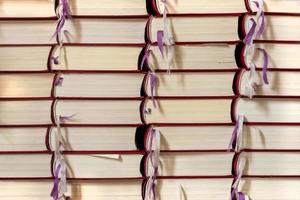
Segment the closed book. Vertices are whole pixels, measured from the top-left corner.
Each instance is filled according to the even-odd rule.
[[[114,0],[116,1],[104,0],[100,1],[94,0],[84,1],[86,0],[73,0],[69,2],[69,8],[72,16],[122,16],[137,15],[135,16],[143,15],[147,15],[146,6],[146,2],[138,0]],[[59,1],[57,0],[52,1],[46,0],[0,0],[1,12],[0,17],[5,18],[16,18],[45,17],[56,17],[55,9]]]
[[[141,188],[142,180],[136,179],[120,179],[118,180],[68,180],[67,186],[68,192],[65,194],[72,197],[72,199],[77,200],[104,199],[109,200],[141,200]],[[51,191],[53,186],[53,180],[49,179],[42,180],[30,179],[25,180],[12,180],[0,181],[0,184],[3,191],[1,194],[1,199],[10,200],[49,200],[49,191]]]
[[[65,160],[67,169],[67,177],[70,178],[92,179],[101,178],[137,178],[141,177],[140,170],[140,163],[142,158],[142,154],[73,154],[64,154],[63,156]],[[18,153],[16,154],[10,154],[8,159],[8,154],[1,154],[0,157],[1,162],[6,164],[0,167],[1,171],[0,176],[2,178],[50,178],[54,175],[54,170],[52,165],[54,158],[52,154],[48,153],[36,153],[26,154]]]
[[[238,16],[214,16],[210,17],[204,16],[190,16],[186,17],[182,16],[173,16],[169,17],[171,29],[173,33],[175,42],[189,43],[200,42],[233,42],[239,40],[238,33],[238,29],[239,25],[238,20]],[[152,43],[157,42],[157,31],[163,30],[163,17],[150,17],[147,28],[147,34],[148,40]],[[222,34],[219,33],[222,32]]]
[[[64,43],[84,43],[91,44],[96,43],[100,44],[107,43],[115,44],[119,43],[138,44],[144,43],[144,31],[147,18],[124,18],[120,19],[112,18],[107,18],[100,20],[93,18],[75,18],[72,20],[66,20],[64,28],[68,32],[64,36]],[[55,20],[36,19],[29,20],[0,20],[1,32],[0,43],[9,45],[16,44],[56,44],[56,40],[53,36],[56,28],[56,24]],[[123,31],[115,31],[115,29],[121,30]]]
[[[114,46],[92,45],[69,45],[65,44],[62,49],[62,51],[59,51],[59,47],[55,45],[35,46],[31,46],[29,47],[20,45],[18,46],[0,46],[0,50],[1,54],[0,71],[15,71],[19,72],[36,71],[62,70],[83,71],[135,71],[139,69],[137,61],[142,50],[142,45],[133,45],[133,46],[118,44]],[[59,63],[54,63],[53,57],[55,57],[60,55]]]
[[[122,151],[137,151],[139,144],[135,141],[144,134],[137,126],[107,126],[101,127],[79,126],[65,126],[61,128],[61,133],[64,141],[65,151],[88,152],[100,152],[115,151],[113,152]],[[0,150],[2,152],[28,152],[55,151],[55,142],[57,131],[58,133],[57,127],[53,126],[25,127],[1,127],[0,130],[1,135],[0,142],[1,145]]]

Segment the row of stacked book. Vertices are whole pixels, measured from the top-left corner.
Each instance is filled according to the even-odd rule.
[[[201,200],[277,200],[300,200],[300,161],[300,102],[300,73],[299,68],[300,2],[287,0],[189,0],[29,0],[0,0],[0,192],[0,198],[6,200],[72,199],[77,200],[101,199],[106,200]]]

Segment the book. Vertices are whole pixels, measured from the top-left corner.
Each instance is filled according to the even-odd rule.
[[[77,72],[67,72],[55,74],[53,73],[16,73],[0,74],[0,82],[6,83],[0,87],[2,92],[0,98],[28,98],[49,97],[52,95],[57,97],[88,98],[130,98],[139,97],[144,94],[149,97],[151,96],[150,74],[136,71],[137,72],[119,73]],[[249,79],[250,71],[244,69],[240,71],[232,71],[222,72],[218,71],[204,72],[181,72],[169,74],[165,72],[156,72],[157,79],[154,96],[165,97],[232,97],[236,94],[245,95],[245,89]],[[256,96],[300,96],[298,73],[297,71],[268,71],[268,79],[271,84],[256,88]],[[262,71],[256,71],[258,85],[263,85]],[[60,83],[55,86],[56,82],[60,78],[62,79]],[[115,79],[119,80],[118,82],[110,81]],[[99,90],[100,86],[104,89]]]
[[[148,98],[143,102],[144,108],[151,109],[151,113],[144,113],[142,117],[143,121],[147,123],[191,123],[231,123],[232,120],[236,121],[238,115],[244,114],[247,122],[276,123],[298,123],[300,120],[297,116],[299,104],[298,98],[257,98],[253,99],[243,98],[237,98],[232,101],[232,99],[209,99],[205,98],[187,99],[180,99],[160,99],[157,102],[159,108],[155,109],[153,104]]]
[[[99,178],[141,178],[140,169],[140,163],[143,155],[139,154],[64,154],[63,156],[67,165],[67,178],[73,178],[92,179]],[[1,170],[0,175],[1,178],[51,178],[53,174],[51,164],[53,160],[52,154],[48,153],[38,153],[24,154],[21,153],[17,154],[9,154],[9,160],[7,154],[0,154],[1,163],[6,163],[0,167]]]
[[[297,110],[299,102],[297,98],[256,98],[252,100],[245,98],[232,99],[232,98],[221,99],[215,98],[195,98],[189,99],[171,98],[162,98],[157,101],[157,109],[154,108],[153,102],[149,99],[142,100],[140,99],[128,99],[124,100],[114,99],[105,99],[101,100],[95,99],[59,99],[55,101],[45,99],[41,100],[28,100],[24,101],[20,100],[4,100],[0,101],[0,113],[3,117],[1,121],[1,125],[45,125],[54,123],[54,116],[62,116],[70,118],[64,122],[65,124],[106,125],[121,124],[126,125],[141,125],[143,122],[147,124],[184,123],[230,123],[236,120],[238,114],[242,114],[246,117],[247,122],[272,123],[298,123],[300,120],[297,114]]]
[[[48,45],[42,46],[30,46],[29,48],[26,46],[0,46],[0,71],[36,71],[59,70],[64,70],[107,71],[111,70],[114,71],[133,71],[138,69],[138,65],[137,61],[142,50],[142,46],[124,46],[120,45],[112,46],[106,46],[100,45],[96,46],[79,44],[81,45],[65,44],[60,52],[57,46]],[[55,64],[52,58],[61,55],[61,56],[58,64]]]
[[[140,110],[141,100],[111,100],[107,99],[107,100],[71,100],[64,100],[56,102],[54,108],[56,115],[65,116],[74,116],[70,119],[65,122],[67,124],[100,124],[104,125],[106,124],[110,125],[117,124],[141,124]]]
[[[257,176],[299,176],[299,165],[298,161],[300,156],[299,152],[283,152],[280,150],[273,152],[246,152],[245,155],[247,161],[246,162],[245,170],[243,171],[244,175]]]
[[[23,74],[17,73],[13,74],[9,73],[10,74],[0,74],[0,82],[2,83],[6,83],[1,85],[0,88],[2,92],[1,91],[0,97],[4,98],[21,97],[47,97],[51,96],[51,93],[53,81],[55,74],[42,73],[40,74],[35,73],[33,74]]]
[[[138,126],[108,126],[100,127],[65,125],[61,128],[65,146],[65,150],[70,151],[84,152],[125,151],[134,151],[141,150],[148,146],[151,127]],[[222,125],[159,125],[151,126],[160,131],[161,137],[161,151],[227,151],[234,127],[232,123]],[[298,126],[278,125],[255,125],[245,124],[243,128],[241,149],[251,150],[297,150],[300,142],[297,135],[300,129]],[[54,151],[56,127],[48,126],[40,126],[36,127],[0,127],[0,151],[3,152],[31,152]]]
[[[182,196],[184,196],[188,199],[204,199],[221,200],[230,198],[230,187],[232,182],[232,178],[218,178],[214,179],[158,179],[158,199],[161,200],[174,199],[178,199]],[[298,199],[300,195],[298,188],[299,186],[299,178],[278,178],[266,177],[260,178],[251,177],[241,179],[239,186],[239,191],[243,192],[248,195],[252,199],[259,199],[263,200],[284,199],[291,200]]]
[[[296,87],[299,85],[300,81],[298,77],[299,77],[299,72],[297,71],[268,71],[268,79],[269,83],[268,85],[264,85],[263,84],[262,72],[260,71],[256,71],[256,74],[258,78],[257,82],[259,85],[263,85],[264,86],[260,87],[257,87],[255,91],[255,95],[266,96],[270,95],[271,96],[300,96],[300,88]],[[250,75],[250,71],[242,70],[239,76],[239,86],[236,88],[239,90],[236,92],[242,95],[245,95],[245,90],[249,75]]]
[[[138,62],[139,57],[142,50],[142,45],[124,45],[121,44],[112,46],[105,45],[101,46],[81,45],[77,46],[72,45],[72,46],[65,45],[61,52],[57,46],[52,49],[51,56],[55,57],[61,55],[60,63],[56,64],[51,59],[50,64],[50,68],[54,70],[85,70],[90,71],[94,70],[99,71],[135,71],[139,69]],[[80,57],[77,55],[81,55]]]
[[[107,18],[100,20],[93,18],[75,18],[72,20],[66,20],[64,28],[68,31],[64,36],[64,43],[81,43],[92,44],[98,43],[100,44],[106,43],[118,44],[116,43],[140,44],[144,43],[144,31],[147,18],[124,18],[120,19],[112,18]],[[0,20],[1,34],[0,43],[4,45],[29,44],[55,44],[56,42],[53,34],[56,29],[56,24],[55,20],[45,20],[38,19],[26,20]],[[121,31],[113,31],[116,29]]]
[[[231,172],[232,164],[234,153],[230,152],[204,152],[206,153],[198,152],[165,152],[160,154],[160,158],[159,156],[160,163],[158,171],[158,175],[162,177],[195,177],[226,176],[230,176]],[[145,176],[149,176],[152,166],[149,161],[150,157],[146,157],[143,161],[144,173]]]
[[[71,118],[63,123],[70,124],[141,124],[140,113],[140,107],[141,101],[139,100],[88,100],[59,100],[55,101],[44,99],[46,100],[13,100],[15,101],[6,100],[0,101],[1,108],[0,113],[3,118],[1,121],[2,125],[47,125],[54,123],[54,119],[55,115],[68,117]]]
[[[62,127],[62,135],[64,139],[65,143],[65,150],[70,151],[136,151],[140,145],[138,143],[139,134],[142,134],[136,126],[123,126],[95,127],[74,127]],[[49,143],[48,148],[53,151],[55,148],[55,131],[57,131],[55,127],[52,127],[46,136]]]
[[[184,178],[168,179],[158,179],[157,182],[157,200],[180,199],[183,195],[187,199],[195,200],[198,199],[210,199],[215,200],[230,199],[230,189],[232,178],[196,178],[190,179]]]
[[[297,49],[300,49],[300,45],[299,44],[291,43],[254,43],[254,45],[255,49],[259,48],[267,50],[267,52],[269,59],[268,65],[268,69],[295,69],[295,70],[299,69],[299,58],[296,56],[294,56],[294,52],[300,51]],[[263,64],[263,55],[258,51],[254,51],[254,53],[251,58],[258,68],[262,68]],[[245,46],[243,46],[240,51],[237,52],[241,55],[236,57],[241,67],[250,68],[246,63],[244,59],[243,55],[245,55]]]
[[[258,39],[260,40],[281,41],[299,41],[298,36],[300,33],[299,29],[295,28],[300,25],[299,24],[299,16],[295,15],[266,15],[265,17],[266,25],[265,30],[262,35],[262,37]],[[243,34],[241,38],[244,38],[245,34],[249,31],[250,27],[249,20],[251,16],[249,15],[245,15],[242,21],[241,27],[241,31]]]
[[[171,70],[208,70],[222,70],[237,69],[238,67],[235,58],[235,52],[236,44],[227,44],[208,44],[178,45],[173,46],[174,52],[174,58],[171,64],[172,64]],[[166,60],[162,57],[159,49],[157,45],[147,45],[144,51],[150,51],[149,57],[146,64],[156,70],[168,70],[168,64]]]
[[[259,98],[251,100],[246,98],[239,98],[234,104],[236,105],[234,118],[236,119],[238,114],[243,114],[246,118],[248,122],[259,122],[280,123],[298,123],[300,120],[297,116],[299,100],[296,98]]]
[[[66,151],[88,152],[95,151],[136,151],[140,144],[137,143],[138,139],[143,133],[137,126],[121,126],[117,127],[111,126],[98,127],[66,126],[61,128],[62,137],[64,138],[64,145]],[[53,126],[40,126],[36,127],[0,127],[0,152],[30,152],[55,151],[55,135],[57,131],[57,128]]]
[[[224,13],[228,14],[237,13],[243,13],[247,11],[245,5],[246,4],[242,1],[238,1],[232,0],[224,2],[225,1],[220,0],[216,0],[208,2],[204,0],[194,0],[190,1],[178,0],[171,0],[165,3],[168,9],[168,13],[173,14],[217,14]],[[155,13],[155,14],[160,15],[159,14],[163,13],[163,3],[159,0],[151,0],[150,4]]]
[[[27,18],[34,17],[55,17],[55,8],[54,1],[44,0],[0,0],[1,10],[0,18],[6,18],[25,17],[29,17]]]
[[[220,200],[230,198],[230,187],[233,180],[232,178],[217,178],[183,179],[158,179],[158,186],[157,199],[162,200],[175,199],[184,194],[187,198],[192,200],[200,198],[205,199]],[[79,200],[88,200],[92,198],[104,198],[108,200],[141,200],[141,180],[131,179],[121,179],[117,180],[68,180],[68,190],[67,194],[72,196],[72,199]],[[252,198],[266,200],[281,199],[292,200],[296,199],[300,196],[298,188],[299,188],[299,178],[274,178],[270,177],[258,178],[250,177],[252,178],[243,178],[240,183],[239,187],[241,191],[247,194]],[[0,184],[3,191],[0,196],[2,199],[9,200],[47,200],[53,184],[51,180],[37,180],[30,179],[26,180],[4,180],[0,181]],[[17,193],[13,191],[19,191]]]
[[[144,108],[147,108],[151,110],[151,113],[144,113],[142,117],[143,117],[143,121],[149,124],[164,123],[231,123],[231,107],[232,99],[160,99],[157,103],[157,107],[155,110],[153,103],[150,99],[146,99],[143,104],[144,104]],[[205,115],[202,114],[205,113]]]
[[[243,178],[240,183],[239,187],[241,191],[247,194],[253,199],[271,200],[272,199],[282,199],[291,200],[298,199],[300,196],[299,189],[298,191],[299,183],[299,178],[283,178],[285,177],[279,178],[266,177],[264,178]]]
[[[217,16],[209,17],[205,16],[197,17],[199,16],[187,17],[177,16],[169,17],[171,29],[173,33],[175,42],[183,43],[208,42],[235,42],[239,40],[238,33],[238,29],[239,25],[237,16]],[[163,30],[163,17],[151,17],[147,25],[147,34],[148,40],[152,43],[157,42],[157,30]],[[222,34],[219,33],[222,32]]]
[[[97,0],[92,0],[88,2],[84,0],[73,0],[75,1],[70,1],[70,8],[72,15],[87,16],[128,16],[147,15],[146,6],[146,1],[134,0],[113,0],[115,1],[105,0],[101,1],[101,2]]]
[[[109,200],[141,200],[141,188],[142,180],[136,179],[118,179],[116,180],[68,180],[67,185],[68,191],[66,195],[72,197],[72,199],[77,200],[104,199]],[[42,180],[30,179],[25,180],[10,180],[0,181],[0,184],[3,191],[0,195],[0,199],[11,200],[49,200],[49,191],[51,191],[53,186],[53,180],[46,179]],[[18,191],[17,193],[14,191]]]
[[[233,152],[165,152],[160,154],[159,161],[160,159],[160,165],[158,171],[158,176],[166,176],[168,177],[173,176],[177,177],[180,176],[184,177],[227,176],[231,176],[231,168],[233,164],[235,173],[238,172],[236,168],[239,156],[234,156]],[[299,152],[283,152],[279,150],[276,152],[267,152],[263,151],[257,152],[258,151],[250,152],[252,151],[243,152],[246,158],[246,163],[243,171],[243,175],[248,176],[299,176],[299,171],[297,170],[299,167]],[[143,161],[144,169],[144,174],[148,177],[152,167],[150,157],[146,157]]]
[[[18,101],[2,100],[4,101],[0,101],[0,113],[2,117],[0,125],[10,125],[33,124],[37,125],[42,124],[48,124],[52,123],[51,120],[51,107],[52,101],[48,100],[36,100],[32,101],[28,100],[26,101],[22,100]]]
[[[264,11],[266,12],[284,14],[299,14],[299,10],[300,6],[296,1],[282,0],[275,0],[277,1],[271,0],[265,0],[263,1],[264,5]],[[254,2],[250,0],[245,0],[246,6],[249,11],[255,12],[257,11],[257,7]]]
[[[68,2],[69,4],[71,15],[76,16],[116,16],[143,15],[147,15],[146,6],[145,1],[133,0],[116,0],[114,1],[104,0],[100,2],[96,0],[91,0],[88,2],[84,0],[73,0]],[[4,18],[17,17],[21,18],[38,17],[56,17],[55,11],[55,7],[58,1],[40,0],[0,0],[1,12],[0,17]]]
[[[179,0],[170,0],[165,3],[168,9],[168,13],[173,14],[230,14],[245,13],[248,11],[252,12],[256,12],[257,8],[254,3],[254,2],[249,0],[241,1],[230,0],[225,2],[221,0],[208,1],[202,0],[193,0],[189,1]],[[297,2],[298,1],[280,0],[276,1],[272,0],[264,0],[264,11],[274,13],[291,13],[298,14],[300,6]],[[151,0],[151,4],[153,11],[154,9],[154,14],[158,15],[163,13],[163,3],[159,0]]]
[[[163,72],[159,72],[161,73],[156,73],[157,79],[157,84],[155,94],[157,96],[163,97],[166,96],[176,97],[181,96],[185,97],[196,96],[234,96],[234,92],[232,88],[234,84],[235,72],[188,72],[174,73],[170,74]],[[147,75],[145,83],[145,93],[149,96],[151,96],[151,92],[150,75]]]
[[[137,97],[141,96],[141,91],[143,80],[145,75],[142,73],[128,73],[124,74],[108,73],[103,74],[99,73],[95,74],[75,74],[63,74],[63,83],[59,86],[55,87],[54,92],[56,96],[67,97],[72,97],[76,96],[83,97]],[[113,80],[119,80],[117,81],[111,81]],[[80,88],[80,90],[77,89]],[[101,90],[98,89],[101,88]]]
[[[229,148],[229,143],[231,139],[234,128],[234,125],[230,124],[223,125],[172,125],[174,126],[166,125],[157,125],[150,127],[145,131],[144,140],[144,147],[149,145],[150,130],[154,128],[160,132],[161,136],[161,151],[227,151]],[[241,149],[272,150],[297,150],[300,142],[297,135],[300,129],[299,126],[279,125],[268,125],[244,124],[241,139]]]

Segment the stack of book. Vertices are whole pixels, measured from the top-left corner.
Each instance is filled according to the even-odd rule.
[[[298,1],[274,0],[121,0],[0,0],[0,194],[0,198],[6,200],[82,199],[125,200],[169,200],[173,199],[190,200],[246,200],[296,200],[300,199],[300,136],[300,73],[299,68],[300,58],[296,55],[300,48],[300,5]]]

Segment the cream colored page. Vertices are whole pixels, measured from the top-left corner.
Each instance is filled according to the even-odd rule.
[[[197,42],[220,41],[235,41],[239,39],[237,31],[238,29],[238,18],[230,16],[231,17],[169,17],[172,31],[176,42]],[[152,18],[150,22],[150,39],[153,43],[157,41],[157,31],[162,30],[163,26],[163,18]]]
[[[145,27],[147,19],[142,18],[126,19],[121,19],[107,18],[102,20],[94,19],[79,19],[67,20],[65,26],[69,33],[65,35],[65,42],[70,43],[106,43],[115,43],[113,44],[122,43],[128,43],[132,44],[139,43],[139,44],[144,43],[144,35]]]
[[[56,102],[55,111],[56,115],[67,116],[73,116],[64,123],[71,124],[132,124],[141,124],[140,113],[140,108],[141,100],[60,100]]]
[[[34,47],[30,47],[29,51],[28,47],[16,47],[8,46],[6,47],[0,47],[0,71],[40,71],[47,70],[47,62],[51,47],[49,46]]]
[[[126,154],[118,155],[102,154],[104,155],[98,154],[90,154],[88,155],[65,155],[66,162],[68,166],[67,176],[74,178],[134,178],[141,177],[140,170],[140,163],[143,155],[137,154]]]
[[[0,154],[0,162],[2,163],[0,166],[0,177],[3,178],[20,178],[24,177],[35,178],[43,178],[52,177],[51,170],[51,159],[52,155],[50,154]]]
[[[268,79],[269,83],[268,85],[263,85],[262,87],[258,87],[255,91],[256,96],[257,95],[261,95],[288,96],[300,96],[300,81],[299,77],[300,73],[299,72],[281,71],[268,71],[267,74]],[[240,93],[245,96],[245,91],[246,85],[248,81],[250,73],[250,71],[245,71],[242,75],[239,85],[240,89]],[[263,84],[263,75],[261,71],[257,71],[256,73],[258,78],[258,84]]]
[[[246,117],[246,121],[251,122],[272,122],[276,123],[281,122],[293,122],[295,123],[300,122],[299,111],[300,102],[296,99],[290,98],[283,99],[285,98],[257,98],[253,99],[241,98],[236,100],[235,108],[236,106],[235,113],[237,119],[237,115],[243,115]]]
[[[157,100],[157,108],[154,108],[153,102],[150,99],[145,102],[145,108],[151,109],[151,113],[144,113],[144,118],[147,123],[231,123],[231,99],[188,99],[190,100],[182,99],[163,99]]]
[[[288,13],[299,13],[300,5],[299,1],[293,0],[264,0],[264,10],[267,12],[271,12]],[[250,6],[253,11],[257,11],[257,7],[253,4],[255,3],[251,3]]]
[[[254,48],[261,48],[266,50],[269,58],[268,67],[269,68],[284,69],[288,68],[295,69],[299,69],[300,59],[298,56],[294,56],[296,52],[300,51],[300,46],[299,44],[295,44],[277,43],[276,44],[272,43],[256,43]],[[253,62],[256,63],[257,67],[262,68],[264,60],[263,54],[259,51],[255,51],[253,58]]]
[[[299,17],[300,16],[291,16],[273,15],[269,15],[265,17],[266,28],[261,38],[258,39],[263,40],[270,40],[291,41],[295,41],[299,40],[300,29],[296,28],[296,27],[300,26]],[[246,16],[245,21],[245,28],[247,33],[249,29],[251,28],[247,26],[247,21],[249,20],[249,16]]]
[[[117,16],[122,15],[147,15],[146,6],[146,1],[136,0],[113,0],[115,1],[107,0],[88,0],[90,1],[82,0],[72,0],[74,1],[70,1],[70,5],[71,13],[74,15],[94,15],[98,16],[103,15]]]
[[[0,150],[3,151],[41,151],[46,150],[45,140],[45,136],[47,132],[47,128],[1,128],[0,131]]]
[[[7,20],[3,20],[1,21],[0,22],[0,35],[1,35],[0,39],[0,43],[3,44],[52,44],[56,43],[55,38],[51,37],[54,33],[56,27],[55,20],[17,20],[11,21]]]
[[[275,178],[247,178],[242,180],[240,184],[240,190],[238,191],[241,191],[249,195],[252,199],[269,200],[281,200],[283,199],[288,200],[292,200],[299,199],[300,197],[300,193],[298,189],[300,185],[299,180],[300,179],[294,178],[279,178],[281,179]]]
[[[157,84],[155,94],[157,96],[230,96],[234,95],[232,87],[235,74],[235,72],[203,72],[197,73],[191,72],[193,73],[174,73],[170,74],[166,73],[157,73]],[[146,90],[148,95],[151,96],[151,90],[150,77],[148,77],[147,85]]]
[[[173,126],[159,126],[155,128],[160,131],[161,135],[161,150],[205,150],[209,149],[213,150],[220,149],[227,149],[229,144],[233,129],[233,126]]]
[[[55,92],[56,96],[67,97],[139,97],[142,86],[143,80],[145,75],[143,73],[121,74],[112,73],[108,74],[107,73],[101,74],[82,74],[76,73],[68,74],[62,74],[63,81],[60,86],[55,87]]]
[[[174,45],[174,57],[172,63],[171,70],[192,69],[237,69],[237,67],[234,55],[235,49],[235,45],[228,45],[224,44],[220,45],[213,45],[209,44],[205,45],[204,44],[200,45]],[[149,46],[151,51],[148,62],[152,68],[157,69],[164,69],[164,70],[168,69],[168,65],[167,60],[162,57],[160,52],[158,46]]]
[[[60,53],[58,48],[54,48],[53,56],[58,56],[61,52],[61,59],[59,64],[54,64],[52,60],[51,65],[52,69],[61,70],[122,70],[120,71],[129,70],[138,70],[137,61],[140,53],[143,47],[137,47],[115,46],[64,46]]]
[[[244,172],[245,175],[259,175],[268,176],[275,175],[279,176],[282,175],[282,176],[286,175],[295,176],[299,175],[300,164],[299,160],[300,154],[296,152],[247,152],[246,156],[247,160],[247,166],[245,171]]]
[[[139,44],[144,43],[144,32],[146,21],[146,19],[103,19],[100,21],[96,19],[73,19],[71,20],[66,20],[64,28],[69,31],[64,36],[64,42],[67,43],[106,43],[122,43]],[[0,43],[5,44],[55,44],[56,42],[55,37],[52,37],[56,29],[56,25],[55,20],[18,20],[12,21],[4,20],[0,22],[1,31],[0,32],[1,36]],[[122,32],[118,31],[122,29]]]
[[[206,199],[217,200],[222,200],[231,198],[229,193],[232,180],[231,178],[205,179],[162,179],[158,180],[158,200],[164,200],[175,199],[179,198],[179,191],[181,189],[183,194],[185,194],[186,198],[190,200]],[[173,192],[177,190],[178,192]]]
[[[139,180],[83,180],[77,181],[69,180],[67,184],[68,190],[66,194],[67,196],[71,196],[73,200],[89,200],[95,198],[104,198],[107,200],[141,200],[141,193],[140,189],[142,182]],[[53,181],[49,180],[6,180],[4,181],[0,181],[0,185],[3,191],[0,195],[1,199],[10,200],[49,200],[49,191],[51,191],[53,186]]]
[[[48,100],[39,101],[29,100],[27,101],[0,101],[0,113],[1,117],[0,122],[1,125],[29,125],[50,124],[52,123],[51,118],[51,105],[52,101]]]
[[[101,150],[105,151],[126,150],[136,150],[137,148],[135,144],[135,137],[136,127],[104,127],[98,128],[88,127],[64,127],[62,130],[62,135],[65,141],[65,148],[69,150],[80,151],[97,151]],[[54,128],[52,128],[50,134],[50,138],[49,138],[51,150],[55,148],[55,132],[58,131]]]
[[[42,74],[38,74],[34,73],[36,74],[0,74],[0,97],[50,97],[51,95],[52,84],[54,76],[53,74],[48,74],[44,73]]]
[[[52,17],[56,16],[54,6],[54,2],[50,0],[0,0],[0,17],[48,17]]]
[[[186,153],[180,152],[182,153],[162,153],[160,156],[160,162],[161,164],[158,172],[160,176],[225,176],[231,174],[231,167],[232,163],[233,153],[191,153]]]
[[[285,126],[271,125],[267,126],[259,125],[252,125],[250,126],[246,125],[248,126],[244,126],[243,138],[244,144],[244,148],[261,149],[298,149],[298,148],[300,144],[300,138],[299,134],[300,128],[299,126]]]
[[[214,13],[237,13],[246,12],[246,8],[244,2],[242,1],[231,0],[227,1],[219,0],[210,1],[202,0],[192,0],[188,1],[182,0],[170,0],[168,1],[167,2],[167,6],[170,14],[171,13],[189,13],[201,14]],[[161,1],[157,0],[156,0],[158,7],[162,14],[163,11],[162,9],[163,7]]]

